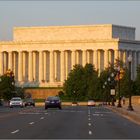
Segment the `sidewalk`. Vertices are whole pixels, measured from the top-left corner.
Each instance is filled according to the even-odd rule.
[[[118,108],[116,104],[116,106],[106,106],[107,108],[117,113],[130,120],[140,125],[140,104],[134,104],[133,107],[134,111],[129,111],[127,110],[128,106],[128,104],[124,105],[122,105],[122,108]]]

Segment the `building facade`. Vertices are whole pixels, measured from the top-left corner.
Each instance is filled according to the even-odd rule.
[[[132,78],[135,79],[136,75],[136,68],[139,63],[140,65],[140,41],[135,41],[135,28],[115,25],[110,24],[98,25],[64,26],[59,26],[37,27],[18,27],[14,28],[13,33],[13,41],[0,42],[0,75],[3,75],[10,68],[14,73],[17,86],[34,87],[55,87],[62,86],[65,79],[67,79],[68,74],[75,64],[80,64],[84,66],[88,63],[94,64],[95,68],[100,72],[106,68],[110,63],[114,64],[117,59],[121,60],[127,65],[128,62],[127,57],[131,54],[133,59],[132,62]]]

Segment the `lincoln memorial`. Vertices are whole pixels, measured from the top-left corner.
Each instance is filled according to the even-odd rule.
[[[84,66],[87,62],[88,63],[94,64],[95,68],[100,72],[108,67],[109,63],[114,64],[117,59],[122,60],[127,66],[128,62],[127,59],[130,53],[132,56],[132,78],[135,79],[136,77],[136,68],[139,63],[140,65],[140,41],[135,40],[135,27],[130,27],[108,24],[103,25],[90,25],[68,26],[59,26],[37,27],[15,27],[13,30],[13,41],[0,41],[0,75],[3,75],[9,68],[14,72],[16,84],[17,86],[32,87],[55,87],[62,86],[65,79],[67,79],[68,74],[75,64],[80,64]]]

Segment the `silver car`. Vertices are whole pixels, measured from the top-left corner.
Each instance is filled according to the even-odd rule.
[[[22,99],[19,97],[15,97],[10,100],[10,105],[9,103],[10,107],[10,108],[18,106],[21,107],[25,106],[24,105]]]

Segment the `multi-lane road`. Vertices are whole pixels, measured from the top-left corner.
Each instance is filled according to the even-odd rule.
[[[56,109],[51,109],[45,110],[44,107],[40,107],[14,108],[8,108],[0,107],[0,139],[10,139],[8,138],[17,139],[43,139],[41,138],[48,139],[68,139],[72,138],[76,139],[101,138],[99,139],[105,138],[120,139],[126,139],[130,138],[132,139],[136,138],[140,138],[140,125],[135,124],[111,111],[103,107],[96,107],[76,106],[63,106],[62,110]]]

